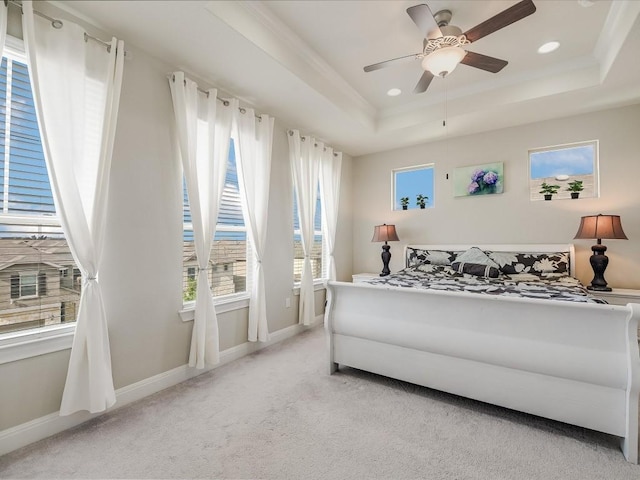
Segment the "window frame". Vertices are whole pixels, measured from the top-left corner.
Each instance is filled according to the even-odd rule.
[[[241,195],[240,200],[242,210],[244,226],[222,224],[216,223],[215,233],[222,232],[241,232],[245,234],[246,282],[246,291],[216,296],[212,295],[217,314],[248,307],[253,279],[253,263],[252,265],[253,253],[247,223],[244,217],[245,208],[244,201]],[[191,321],[194,319],[196,299],[187,301],[183,300],[181,309],[179,311],[182,321]],[[188,231],[193,232],[193,224],[190,222],[184,222],[183,216],[183,234]],[[183,262],[182,269],[182,277],[184,282],[184,276],[189,274],[187,273]],[[195,274],[197,278],[197,267],[187,267],[187,269],[196,268]],[[231,142],[236,141],[232,134]],[[234,160],[237,162],[237,155]],[[183,189],[183,197],[185,192]]]
[[[55,352],[71,348],[76,329],[76,321],[58,324],[0,333],[0,365],[7,363]],[[29,226],[43,226],[62,227],[58,216],[49,214],[35,215],[20,215],[4,212],[4,202],[0,211],[0,224],[4,225]],[[2,56],[28,65],[24,44],[22,40],[7,34],[4,49]]]
[[[321,259],[322,265],[320,273],[320,277],[313,277],[314,290],[319,290],[318,286],[323,286],[328,279],[328,247],[325,240],[324,233],[323,214],[322,214],[324,206],[322,201],[320,187],[320,182],[318,179],[318,184],[317,203],[320,207],[319,215],[320,229],[318,230],[314,228],[314,237],[321,236]],[[296,220],[294,216],[294,227],[293,231],[294,247],[293,249],[294,255],[292,267],[292,271],[294,279],[293,285],[294,289],[294,294],[298,295],[301,283],[299,280],[295,280],[295,236],[301,236],[301,232],[300,228],[295,228],[295,224]],[[293,204],[295,207],[296,191],[295,186],[293,186]],[[297,213],[297,209],[294,209],[294,215]]]
[[[529,186],[529,199],[533,202],[544,200],[544,196],[539,193],[539,188],[537,181],[540,177],[532,178],[533,161],[532,156],[537,154],[554,152],[560,154],[575,149],[586,147],[592,147],[593,151],[593,156],[591,160],[591,164],[593,171],[591,174],[576,174],[576,176],[593,176],[593,195],[587,195],[581,192],[580,198],[584,199],[591,198],[600,198],[600,188],[599,139],[594,139],[549,146],[533,148],[528,150],[528,171],[527,171]],[[570,194],[565,194],[567,185],[566,180],[570,179],[570,175],[565,175],[566,178],[560,180],[558,176],[553,180],[555,185],[560,181],[560,187],[559,192],[553,195],[553,200],[564,200],[571,199]]]
[[[33,271],[25,272],[27,271],[18,273],[19,279],[19,293],[18,300],[35,299],[39,297],[39,287],[38,289],[39,281],[39,271],[31,272]],[[35,293],[28,295],[23,295],[23,288],[34,288]],[[24,284],[24,279],[29,277],[33,277],[33,284]]]
[[[426,164],[416,165],[413,166],[396,168],[391,170],[391,211],[405,211],[400,205],[396,205],[397,179],[397,173],[407,173],[412,171],[427,170],[431,170],[432,174],[432,182],[431,189],[432,193],[428,200],[425,209],[430,209],[435,208],[435,198],[436,194],[435,179],[435,163],[430,163]],[[407,210],[419,209],[415,203],[415,198],[410,198]]]

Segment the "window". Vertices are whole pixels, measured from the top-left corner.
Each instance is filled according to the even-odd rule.
[[[599,197],[598,158],[598,140],[590,141],[529,150],[530,196],[531,201],[545,199],[545,193],[552,195],[547,198],[560,199]]]
[[[35,273],[27,273],[19,275],[19,298],[26,298],[37,297],[38,295],[37,280],[39,275],[36,271]]]
[[[75,321],[80,295],[80,277],[56,215],[41,143],[25,56],[20,52],[21,42],[9,37],[0,68],[0,329],[2,333]],[[74,272],[73,280],[69,276],[69,270]]]
[[[314,280],[326,278],[326,262],[324,256],[324,249],[321,220],[322,216],[320,192],[318,187],[316,205],[313,224],[314,226],[314,237],[311,255],[311,265]],[[297,197],[294,190],[294,206],[293,210],[294,216],[294,282],[300,282],[302,276],[302,272],[304,261],[304,255],[300,230],[298,214]]]
[[[392,210],[403,210],[419,208],[432,208],[434,205],[434,165],[426,165],[416,166],[392,170]]]
[[[230,146],[225,183],[220,206],[216,228],[211,250],[208,270],[212,293],[216,297],[234,296],[247,293],[247,266],[248,250],[247,233],[243,216],[236,167],[234,143],[232,139]],[[194,245],[193,228],[191,221],[186,183],[183,182],[184,239],[183,256],[183,302],[190,302],[196,299],[198,265]]]

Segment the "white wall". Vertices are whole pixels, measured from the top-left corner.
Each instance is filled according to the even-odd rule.
[[[183,322],[178,315],[182,300],[182,174],[171,140],[173,116],[167,74],[177,68],[151,57],[125,40],[126,49],[133,54],[126,62],[112,165],[104,267],[100,277],[107,312],[115,388],[119,388],[186,364],[188,357],[192,322]],[[293,291],[293,262],[292,191],[286,130],[296,126],[284,125],[276,118],[273,147],[273,160],[265,267],[268,325],[271,333],[297,323],[297,299]],[[0,365],[0,431],[46,415],[59,409],[69,357],[69,349],[58,352]],[[351,274],[351,198],[348,191],[351,181],[351,159],[345,155],[343,184],[336,256],[340,278],[349,279]],[[247,308],[219,315],[220,346],[223,351],[247,341]],[[317,292],[316,313],[322,313],[324,308],[324,291]],[[85,23],[88,32],[102,38],[111,37]],[[65,12],[55,12],[58,17],[70,18]],[[286,297],[291,298],[291,307],[285,307]]]
[[[575,243],[577,251],[577,276],[586,284],[590,284],[593,274],[587,258],[591,255],[592,240],[573,240],[582,216],[601,213],[621,215],[622,223],[629,240],[604,240],[610,261],[605,277],[612,287],[640,289],[640,105],[626,107],[510,128],[354,158],[353,166],[354,232],[354,272],[379,272],[383,267],[380,259],[381,243],[371,243],[374,225],[385,223],[396,225],[400,241],[391,243],[391,270],[396,271],[403,266],[403,245],[413,243]],[[528,149],[594,139],[600,141],[600,198],[530,202],[528,186]],[[391,169],[423,164],[435,163],[435,209],[391,211]],[[454,167],[479,164],[504,161],[505,185],[504,194],[478,197],[453,197],[451,175]]]

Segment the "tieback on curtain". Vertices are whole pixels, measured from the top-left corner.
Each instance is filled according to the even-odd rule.
[[[198,267],[197,270],[200,271],[207,271],[211,270],[211,267],[207,267],[203,268]]]
[[[97,277],[93,276],[91,277],[87,277],[86,280],[89,281],[96,281],[97,279]]]
[[[305,142],[308,137],[304,136],[300,136],[301,141],[304,142]],[[293,136],[294,132],[292,130],[288,130],[288,132],[289,136]],[[337,157],[339,153],[335,152],[333,154],[334,157]],[[323,151],[327,152],[327,148],[326,145],[323,149]],[[314,143],[314,147],[318,147],[318,143]]]
[[[33,9],[33,13],[51,22],[51,26],[56,29],[61,29],[64,25],[63,21],[59,19],[53,18],[37,10]],[[111,43],[104,41],[85,32],[84,37],[85,43],[90,39],[104,45],[109,53],[111,52]],[[17,0],[5,0],[5,5],[12,5],[16,6],[22,10],[22,2]],[[125,57],[127,56],[126,50],[124,53]]]

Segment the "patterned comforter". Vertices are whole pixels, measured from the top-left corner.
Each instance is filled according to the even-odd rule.
[[[457,272],[449,266],[425,264],[411,266],[394,274],[369,280],[365,282],[374,285],[468,292],[491,295],[498,295],[529,298],[538,298],[576,302],[603,303],[607,302],[591,296],[588,291],[577,279],[566,274],[548,274],[544,275],[524,274],[504,274],[497,278],[487,278]]]

